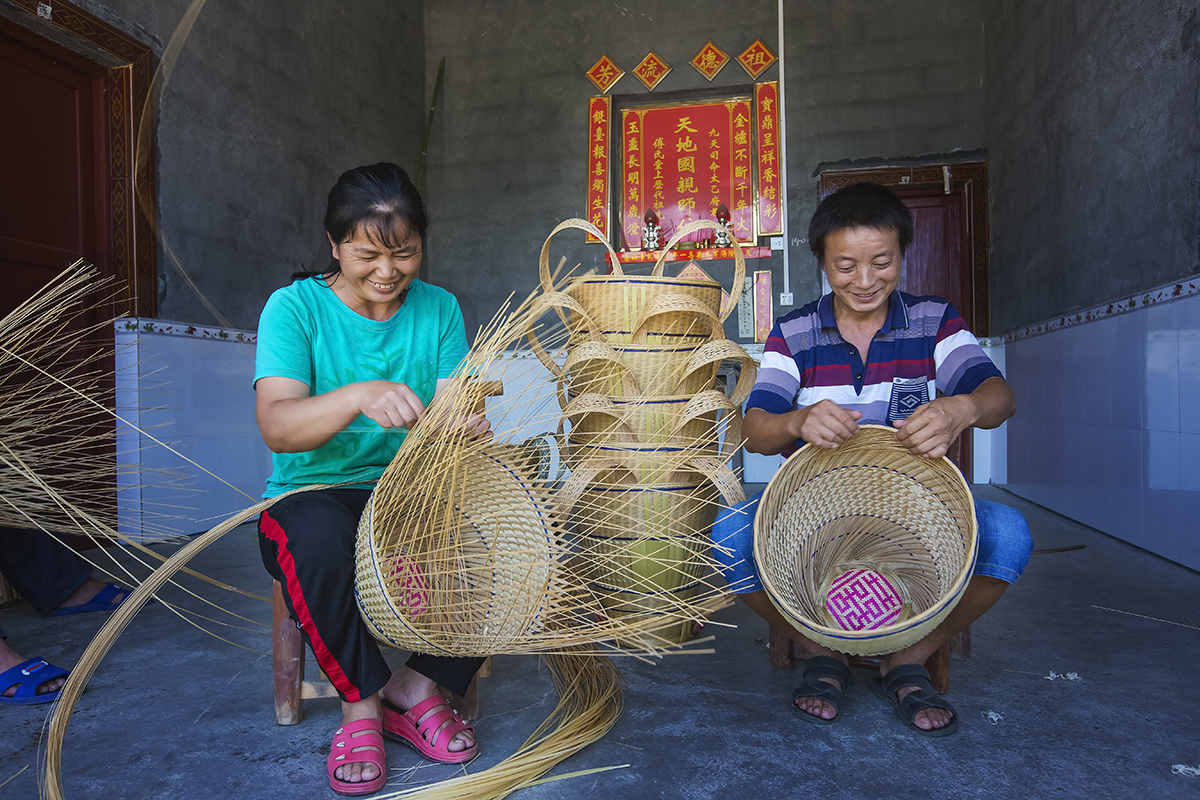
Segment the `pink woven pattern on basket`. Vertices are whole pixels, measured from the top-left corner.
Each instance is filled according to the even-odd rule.
[[[419,617],[429,604],[427,593],[427,589],[420,570],[414,560],[404,555],[397,554],[392,561],[392,568],[389,579],[393,586],[397,587],[400,591],[396,596],[398,602],[404,606],[404,610],[412,617]]]
[[[826,597],[826,606],[836,622],[845,630],[873,630],[893,623],[899,618],[902,608],[902,600],[893,585],[880,574],[870,570],[860,569],[844,573],[834,581]]]

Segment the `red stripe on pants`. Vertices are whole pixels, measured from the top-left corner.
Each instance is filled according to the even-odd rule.
[[[351,683],[334,656],[321,637],[310,612],[296,573],[294,559],[288,547],[287,533],[265,510],[262,515],[261,527],[266,537],[278,546],[277,561],[285,576],[288,595],[301,626],[308,633],[313,651],[319,666],[333,684],[346,698],[347,702],[357,702],[362,699],[358,688]]]

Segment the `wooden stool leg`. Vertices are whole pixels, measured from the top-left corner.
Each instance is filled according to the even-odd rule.
[[[776,668],[792,669],[794,665],[793,643],[784,631],[771,624],[769,630],[769,656],[771,665]]]
[[[291,618],[282,593],[282,585],[276,580],[273,587],[273,665],[275,713],[277,725],[296,725],[303,719],[303,701],[301,695],[301,685],[303,681],[305,656],[303,637]]]
[[[946,694],[949,688],[950,646],[948,642],[933,653],[925,663],[926,670],[930,673],[932,687],[940,694]]]

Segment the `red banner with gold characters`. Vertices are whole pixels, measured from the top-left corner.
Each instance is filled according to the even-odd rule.
[[[606,96],[590,97],[588,112],[588,148],[587,219],[609,238],[609,201],[610,149],[609,136],[611,117],[611,99]],[[588,234],[589,241],[597,241],[594,237]]]
[[[662,229],[659,247],[664,246],[681,224],[700,219],[715,220],[719,205],[724,203],[730,211],[732,228],[739,242],[753,243],[756,237],[752,174],[753,152],[751,99],[741,98],[717,102],[622,110],[621,121],[621,225],[625,240],[632,249],[641,247],[646,210],[654,210]],[[699,230],[689,238],[694,241],[714,238],[713,230]]]
[[[760,235],[777,235],[783,232],[781,213],[783,185],[780,170],[780,153],[778,99],[778,82],[773,81],[755,84],[755,109],[757,120],[757,142],[758,216]]]

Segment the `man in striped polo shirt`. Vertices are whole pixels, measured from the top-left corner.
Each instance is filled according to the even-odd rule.
[[[807,443],[832,450],[851,438],[860,424],[885,424],[897,427],[896,439],[913,454],[931,458],[945,456],[958,436],[970,427],[996,428],[1015,413],[1015,395],[951,304],[938,297],[916,297],[898,291],[903,255],[915,235],[911,212],[893,192],[875,184],[861,183],[839,190],[822,200],[809,227],[809,241],[833,292],[778,319],[765,345],[762,366],[749,399],[743,429],[747,451],[788,456]],[[892,703],[901,721],[921,735],[941,736],[956,732],[959,723],[951,704],[934,691],[923,662],[946,642],[986,612],[1021,574],[1033,547],[1028,527],[1020,513],[1000,504],[976,500],[980,554],[969,586],[950,616],[924,640],[884,657],[872,690]],[[758,496],[720,516],[713,531],[714,553],[724,565],[725,578],[751,609],[790,635],[805,655],[803,682],[793,696],[793,711],[805,721],[827,725],[838,719],[851,678],[845,656],[805,638],[775,609],[759,580],[753,554],[753,522]]]

